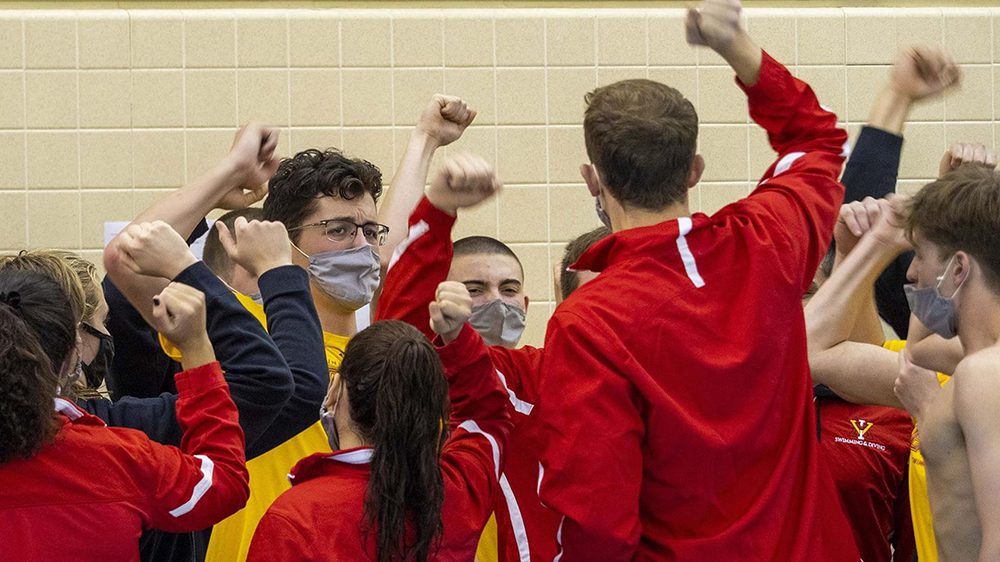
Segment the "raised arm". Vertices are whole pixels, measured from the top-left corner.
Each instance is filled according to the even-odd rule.
[[[254,276],[263,298],[268,327],[268,333],[289,366],[294,389],[289,400],[275,420],[256,444],[252,453],[265,452],[296,435],[317,421],[317,414],[324,398],[330,378],[326,357],[321,326],[310,292],[308,275],[302,268],[292,265],[287,231],[281,223],[266,221],[248,221],[244,218],[238,218],[235,223],[235,232],[231,233],[222,222],[216,222],[222,245],[232,260]]]
[[[408,237],[398,246],[390,263],[376,311],[375,319],[394,319],[406,321],[432,338],[428,323],[427,304],[435,299],[436,286],[446,279],[452,260],[451,230],[459,209],[474,207],[497,193],[502,185],[493,167],[477,156],[461,154],[446,161],[411,217]]]
[[[421,114],[417,124],[411,134],[403,156],[396,170],[385,199],[378,212],[379,221],[390,228],[381,252],[383,269],[387,268],[396,248],[408,237],[407,230],[408,219],[423,196],[429,169],[433,156],[437,149],[450,144],[460,138],[464,131],[475,119],[477,112],[467,107],[466,103],[458,97],[435,94]]]
[[[817,292],[805,308],[806,327],[809,347],[809,361],[815,383],[824,384],[846,400],[863,404],[875,404],[896,407],[901,406],[892,389],[898,373],[897,359],[894,353],[876,345],[848,341],[857,318],[866,303],[874,280],[886,265],[908,246],[900,226],[901,220],[897,214],[902,206],[902,199],[884,200],[877,201],[874,206],[857,203],[845,206],[844,212],[854,227],[866,232],[859,242]]]
[[[214,524],[243,507],[249,497],[248,474],[245,466],[243,437],[235,406],[230,398],[206,330],[205,297],[200,291],[180,283],[172,283],[155,297],[151,313],[154,327],[182,350],[184,371],[175,376],[178,388],[177,417],[183,433],[180,449],[160,445],[144,440],[145,447],[134,459],[139,476],[136,483],[145,496],[144,510],[150,527],[175,532],[199,530]]]
[[[240,129],[228,155],[208,172],[154,204],[139,215],[129,226],[160,220],[166,223],[183,237],[187,237],[211,210],[218,208],[243,208],[259,200],[266,194],[266,184],[277,168],[278,160],[274,153],[277,143],[278,131],[250,124]],[[169,279],[138,275],[124,264],[120,234],[104,250],[104,264],[109,276],[116,286],[136,307],[147,323],[151,323],[150,299],[168,283]]]
[[[293,376],[282,355],[260,324],[236,299],[231,290],[201,262],[195,259],[183,239],[164,222],[130,225],[121,235],[121,244],[125,258],[124,265],[137,274],[173,279],[201,290],[206,295],[208,310],[208,334],[224,370],[232,397],[240,412],[239,420],[245,431],[249,449],[258,455],[260,451],[256,444],[282,412],[293,393]],[[186,265],[181,271],[176,271],[177,264]]]
[[[435,300],[429,304],[430,325],[445,345],[438,349],[449,383],[449,395],[451,402],[450,436],[442,452],[442,473],[446,481],[463,491],[460,501],[474,516],[476,529],[481,530],[492,511],[499,478],[503,469],[504,453],[512,426],[507,405],[507,396],[495,372],[484,341],[467,322],[471,314],[471,297],[463,284],[455,282],[444,282],[438,288]]]

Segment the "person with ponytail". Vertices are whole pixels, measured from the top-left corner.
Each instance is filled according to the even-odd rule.
[[[272,504],[255,532],[248,556],[248,562],[361,560],[382,561],[473,560],[480,535],[492,509],[504,449],[511,426],[506,404],[507,396],[496,374],[481,337],[466,323],[471,313],[471,297],[462,283],[444,282],[437,289],[437,300],[429,305],[432,327],[443,346],[437,347],[412,325],[394,320],[378,321],[355,336],[348,345],[339,371],[332,379],[321,415],[333,453],[319,453],[301,460],[288,475],[293,485]]]
[[[138,431],[110,427],[59,395],[79,362],[76,327],[79,315],[58,282],[39,272],[9,269],[0,271],[0,483],[0,537],[4,559],[25,561],[65,559],[77,561],[139,561],[139,536],[143,529],[156,528],[180,533],[208,527],[243,507],[249,494],[248,476],[244,463],[244,435],[238,423],[237,413],[205,329],[205,298],[201,291],[173,282],[154,298],[153,316],[157,329],[185,351],[184,371],[176,376],[180,396],[176,403],[176,417],[184,433],[180,448],[159,445]]]

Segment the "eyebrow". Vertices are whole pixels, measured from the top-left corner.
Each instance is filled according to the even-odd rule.
[[[522,282],[516,279],[505,279],[499,284],[502,285],[515,284],[519,286],[522,285]]]

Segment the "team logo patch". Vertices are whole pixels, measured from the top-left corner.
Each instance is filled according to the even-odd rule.
[[[863,419],[851,419],[850,423],[855,433],[850,438],[838,436],[834,437],[835,443],[840,443],[861,446],[886,451],[885,445],[871,441],[870,431],[875,424],[871,421]]]

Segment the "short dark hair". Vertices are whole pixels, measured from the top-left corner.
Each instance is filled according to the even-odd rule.
[[[922,188],[909,202],[905,227],[907,236],[912,239],[915,233],[950,253],[964,251],[975,257],[984,270],[986,279],[994,293],[1000,293],[1000,174],[991,169],[975,164],[965,164]]]
[[[231,281],[235,264],[222,246],[217,228],[213,227],[208,230],[204,245],[202,261],[218,276],[227,281]],[[254,206],[230,211],[219,217],[216,221],[225,224],[231,233],[235,230],[235,220],[241,217],[245,218],[249,221],[256,220],[263,220],[263,210]]]
[[[579,287],[579,277],[577,272],[567,269],[579,259],[581,255],[593,245],[611,234],[611,230],[605,226],[600,226],[575,238],[566,246],[561,263],[561,267],[559,279],[561,295],[564,300]]]
[[[60,285],[49,276],[33,271],[8,269],[0,273],[0,374],[0,465],[18,457],[30,457],[54,437],[58,427],[53,412],[53,402],[59,383],[61,369],[67,357],[76,344],[76,324],[69,300]]]
[[[518,257],[510,247],[501,241],[491,237],[485,236],[469,236],[456,241],[453,244],[454,257],[470,255],[501,255],[508,256],[514,259],[521,270],[522,278],[524,274],[524,269],[522,264]]]
[[[294,157],[283,159],[269,183],[269,194],[264,203],[263,210],[265,220],[282,222],[289,230],[301,226],[306,217],[315,211],[318,197],[327,196],[350,200],[369,194],[377,202],[383,191],[381,171],[367,160],[347,158],[339,149],[329,148],[324,151],[309,149],[297,153]],[[291,231],[290,236],[294,243],[300,237],[300,231]]]
[[[698,129],[698,117],[693,104],[674,88],[644,78],[620,81],[597,89],[585,96],[586,109],[584,121],[584,130],[587,154],[615,199],[623,205],[652,210],[658,210],[687,198],[687,180],[695,154]]]

